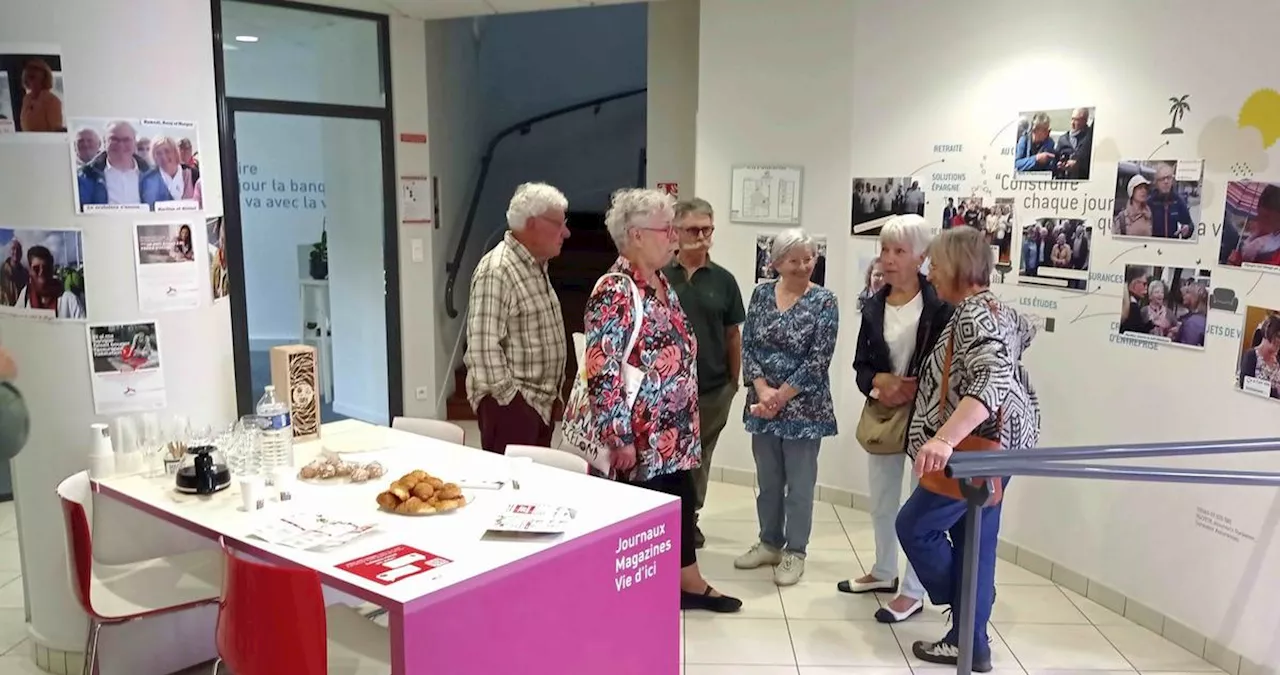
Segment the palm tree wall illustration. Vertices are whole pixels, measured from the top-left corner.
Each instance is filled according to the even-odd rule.
[[[1190,95],[1183,95],[1179,97],[1170,97],[1169,100],[1171,104],[1169,111],[1172,117],[1171,126],[1163,131],[1161,135],[1182,134],[1183,130],[1178,127],[1178,122],[1192,109],[1187,100]]]

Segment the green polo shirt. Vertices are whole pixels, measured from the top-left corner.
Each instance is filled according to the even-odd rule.
[[[738,283],[729,271],[711,261],[705,266],[696,270],[690,279],[678,260],[674,260],[664,271],[675,291],[695,333],[698,346],[697,364],[700,394],[721,389],[729,383],[726,329],[744,323],[745,311]]]

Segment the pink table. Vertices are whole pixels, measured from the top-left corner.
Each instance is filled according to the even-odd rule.
[[[326,585],[387,609],[393,675],[450,673],[458,675],[676,675],[679,671],[679,501],[669,496],[541,466],[518,468],[501,456],[361,423],[344,422],[326,426],[324,440],[295,447],[299,463],[310,460],[324,441],[340,435],[349,447],[354,434],[363,434],[378,451],[361,456],[384,462],[392,478],[417,467],[451,479],[507,479],[518,470],[522,490],[474,491],[475,501],[454,515],[413,518],[383,514],[369,507],[385,485],[343,486],[300,485],[292,508],[376,520],[379,531],[329,552],[315,552],[274,545],[248,535],[277,504],[258,514],[243,513],[235,486],[208,499],[176,494],[166,478],[110,478],[95,484],[100,495],[110,497],[206,537],[227,539],[238,549],[270,561],[315,568]],[[578,509],[565,534],[550,538],[516,540],[482,536],[495,516],[513,502],[552,503]],[[339,568],[342,564],[398,546],[408,546],[452,561],[429,573],[417,574],[388,584]]]

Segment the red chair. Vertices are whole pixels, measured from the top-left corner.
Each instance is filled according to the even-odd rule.
[[[96,667],[98,638],[102,627],[184,610],[218,601],[221,560],[216,551],[202,551],[118,565],[99,564],[94,561],[91,525],[84,506],[91,503],[91,485],[86,471],[66,478],[57,488],[64,515],[71,585],[76,599],[90,620],[84,667],[84,675],[91,675]]]
[[[217,624],[216,639],[219,659],[214,668],[214,675],[224,662],[235,675],[387,675],[391,672],[389,633],[348,606],[336,605],[326,608],[319,573],[307,568],[274,566],[239,556],[223,541],[225,574]]]

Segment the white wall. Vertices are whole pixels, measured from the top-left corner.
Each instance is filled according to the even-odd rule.
[[[852,306],[862,278],[853,261],[874,252],[874,243],[849,239],[849,182],[853,176],[902,175],[943,157],[947,162],[924,170],[966,173],[961,189],[1025,200],[1027,191],[1012,191],[997,175],[1008,171],[1012,124],[1018,111],[1097,105],[1094,179],[1075,193],[1048,193],[1081,199],[1084,217],[1098,219],[1105,209],[1082,204],[1087,197],[1110,199],[1119,158],[1206,158],[1204,218],[1210,229],[1197,244],[1140,248],[1102,236],[1094,236],[1094,273],[1119,274],[1125,262],[1213,263],[1226,187],[1234,162],[1248,162],[1257,177],[1275,181],[1280,171],[1280,150],[1262,148],[1255,130],[1238,130],[1236,116],[1247,95],[1274,84],[1267,27],[1280,20],[1280,6],[1263,0],[1207,4],[1186,0],[1165,3],[1160,10],[1093,0],[1028,10],[1023,3],[992,0],[964,6],[935,3],[927,13],[885,1],[859,3],[702,0],[697,173],[699,191],[723,209],[729,167],[735,161],[792,162],[805,166],[804,226],[831,239],[830,284],[842,297],[842,331],[833,370],[842,434],[824,446],[820,482],[865,494],[864,462],[852,434],[861,400],[849,371],[858,318]],[[1280,584],[1269,570],[1280,569],[1280,546],[1275,543],[1280,501],[1275,489],[1184,486],[1022,478],[1013,483],[1001,536],[1163,613],[1255,663],[1280,665]],[[1051,304],[1035,312],[1056,318],[1056,331],[1039,336],[1027,358],[1044,410],[1042,446],[1280,436],[1280,408],[1232,390],[1236,339],[1210,334],[1205,352],[1133,347],[1108,339],[1120,308],[1120,283],[1092,280],[1090,296],[1001,285],[996,293],[1022,304]],[[1280,305],[1280,277],[1213,268],[1215,283],[1234,288],[1244,304]],[[723,224],[717,232],[719,259],[746,280],[755,227]],[[1162,465],[1280,470],[1275,455],[1160,461]],[[1255,541],[1232,542],[1196,526],[1197,508],[1220,513]],[[741,428],[732,424],[716,460],[729,467],[752,468]],[[1192,105],[1181,136],[1163,136],[1169,97],[1190,93]],[[1243,316],[1214,311],[1209,325],[1239,331]],[[962,154],[935,155],[934,144],[964,144]],[[939,219],[943,200],[930,198],[928,219]]]
[[[447,277],[446,266],[452,259],[462,228],[485,143],[482,86],[479,73],[480,44],[472,30],[476,24],[470,19],[425,22],[425,53],[429,107],[428,116],[431,173],[438,179],[439,228],[433,231],[434,247],[431,258],[434,295],[419,295],[414,311],[425,319],[424,334],[435,346],[432,356],[436,377],[432,396],[428,402],[415,402],[423,416],[444,416],[438,405],[453,387],[453,358],[464,323],[467,308],[470,273],[483,251],[479,243],[473,243],[464,260],[454,297],[458,318],[448,318],[443,297]]]
[[[61,44],[66,83],[65,110],[68,116],[148,117],[195,121],[199,126],[205,206],[216,210],[221,198],[209,4],[138,0],[124,14],[108,4],[54,0],[6,2],[0,42]],[[69,152],[61,139],[48,143],[33,140],[1,144],[0,222],[38,227],[79,227],[84,229],[86,276],[91,321],[130,321],[150,318],[158,321],[169,413],[187,415],[196,423],[226,423],[235,417],[228,305],[224,302],[192,310],[146,316],[139,312],[134,279],[131,226],[134,216],[73,217]],[[88,426],[97,421],[91,396],[84,324],[29,321],[0,319],[4,345],[15,353],[21,372],[18,382],[31,408],[33,427],[29,444],[13,464],[30,636],[36,644],[76,653],[83,649],[87,620],[75,604],[68,584],[62,514],[53,490],[64,477],[84,469]],[[103,649],[115,654],[102,673],[163,674],[212,656],[211,613],[150,621],[104,633]],[[94,533],[116,537],[160,527],[121,516],[113,533],[98,527]],[[138,30],[138,16],[144,16],[165,30]],[[210,293],[202,280],[202,295]]]
[[[646,186],[656,187],[658,183],[677,183],[681,199],[696,196],[695,177],[696,165],[695,158],[699,86],[699,0],[667,0],[648,4],[648,85]]]

